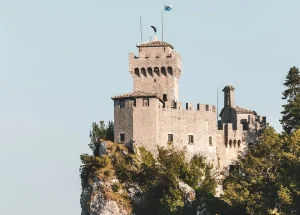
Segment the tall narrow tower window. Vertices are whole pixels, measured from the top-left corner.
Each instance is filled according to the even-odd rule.
[[[172,144],[173,140],[173,134],[168,134],[168,142],[171,142]]]
[[[144,98],[143,101],[143,106],[149,106],[149,98]]]
[[[166,76],[166,71],[165,67],[162,67],[161,70],[161,74]]]
[[[167,101],[167,94],[163,94],[163,101]]]
[[[145,68],[141,68],[141,74],[146,77],[146,72]]]
[[[148,67],[147,70],[149,75],[152,76],[153,76],[152,68],[150,67]]]
[[[241,140],[238,140],[238,146],[240,149],[241,141]]]
[[[168,67],[167,70],[168,70],[168,74],[172,76],[173,76],[173,74],[172,67]]]
[[[125,99],[124,101],[123,99],[119,101],[119,106],[120,108],[124,108],[125,106]]]
[[[120,142],[124,142],[125,140],[125,135],[126,134],[122,133],[120,135]]]
[[[159,69],[160,68],[155,67],[154,70],[155,74],[158,76],[160,76]]]
[[[135,68],[135,76],[136,74],[139,78],[140,76],[139,69],[137,68]]]

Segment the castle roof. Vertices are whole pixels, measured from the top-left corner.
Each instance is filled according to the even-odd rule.
[[[135,45],[139,48],[140,47],[169,47],[173,49],[174,49],[173,45],[170,44],[170,43],[162,41],[157,40],[153,40],[155,41],[151,41],[142,43]]]
[[[135,91],[137,92],[133,92],[129,93],[116,96],[112,97],[113,100],[117,99],[126,98],[135,98],[148,97],[152,97],[160,99],[162,101],[163,101],[157,94],[144,92],[140,91]]]
[[[230,85],[228,85],[224,87],[226,88],[223,89],[223,93],[226,89],[232,90],[236,89],[232,86]]]
[[[251,114],[255,114],[255,111],[250,110],[242,108],[238,106],[232,106],[234,107],[230,107],[238,113],[244,114],[242,113],[246,114],[248,113]]]
[[[236,112],[236,113],[241,114],[254,114],[254,115],[258,114],[254,111],[242,108],[238,106],[230,106],[232,107],[228,107]],[[223,108],[220,113],[219,116],[221,117],[222,114],[224,110],[224,108]]]

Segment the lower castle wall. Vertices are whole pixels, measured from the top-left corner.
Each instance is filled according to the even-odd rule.
[[[216,112],[212,112],[211,107],[209,111],[190,110],[167,108],[158,108],[158,119],[159,131],[157,140],[157,144],[163,146],[167,146],[168,140],[168,134],[173,134],[173,142],[174,146],[181,148],[186,147],[187,151],[187,158],[190,159],[195,154],[199,153],[207,158],[211,162],[213,162],[216,166],[218,161],[216,154],[217,134]],[[189,135],[193,135],[194,139],[194,144],[189,143]],[[212,146],[209,145],[209,137],[212,137]]]

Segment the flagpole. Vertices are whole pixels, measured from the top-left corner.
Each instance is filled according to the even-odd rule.
[[[164,40],[164,36],[163,38],[164,34],[164,13],[162,9],[162,43]]]
[[[140,15],[140,26],[141,40],[141,44],[142,42],[142,19]]]
[[[218,86],[217,88],[217,127],[218,125]]]

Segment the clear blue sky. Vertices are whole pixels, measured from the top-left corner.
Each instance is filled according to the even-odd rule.
[[[0,184],[0,214],[11,215],[23,214],[40,215],[80,214],[80,198],[81,188],[78,169],[80,164],[79,155],[88,152],[89,134],[92,122],[102,120],[113,120],[113,102],[109,97],[132,91],[132,80],[128,70],[128,53],[137,51],[135,45],[140,42],[139,18],[142,14],[144,40],[148,40],[152,33],[151,25],[157,26],[159,37],[161,32],[161,11],[163,4],[162,0],[143,1],[139,0],[116,1],[108,0],[53,0],[49,1],[33,0],[0,0],[0,167],[1,171]],[[256,111],[262,115],[266,115],[269,122],[280,132],[281,128],[279,121],[282,102],[281,98],[282,84],[290,67],[295,66],[300,67],[300,0],[265,0],[239,1],[241,0],[215,1],[192,0],[188,1],[170,0],[166,2],[173,6],[173,11],[167,13],[166,20],[165,39],[174,45],[175,49],[182,55],[183,68],[180,83],[180,101],[185,102],[216,104],[216,89],[231,83],[236,89],[235,104]]]

